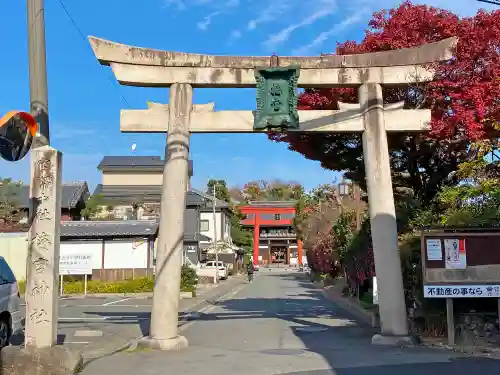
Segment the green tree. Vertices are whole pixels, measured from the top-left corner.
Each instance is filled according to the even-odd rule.
[[[105,208],[112,207],[112,205],[108,204],[105,199],[103,195],[99,194],[93,194],[87,201],[85,207],[81,211],[81,216],[88,220],[94,220],[99,219],[102,215],[104,206]]]
[[[21,182],[13,182],[11,178],[0,178],[0,224],[6,226],[11,226],[18,223],[23,213],[18,208],[20,198]]]
[[[241,225],[241,221],[244,217],[236,206],[232,206],[231,227],[231,235],[233,242],[235,245],[248,251],[251,251],[253,244],[253,239],[252,232]]]
[[[263,180],[249,181],[241,190],[241,195],[246,202],[251,201],[283,201],[298,200],[304,193],[304,189],[300,183],[293,181],[283,181],[278,179],[271,181]]]
[[[252,233],[248,230],[242,227],[241,221],[244,217],[239,210],[236,204],[231,201],[229,190],[225,180],[210,179],[207,184],[206,191],[207,194],[212,195],[214,187],[215,185],[216,198],[229,203],[229,207],[231,211],[231,237],[235,245],[248,250],[252,248]]]
[[[211,179],[207,182],[206,193],[210,195],[213,195],[214,185],[217,199],[227,202],[231,201],[230,200],[229,190],[227,186],[227,184],[225,180],[221,180]]]

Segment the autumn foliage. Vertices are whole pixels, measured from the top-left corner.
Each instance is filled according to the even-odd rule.
[[[500,119],[500,104],[497,99],[500,94],[500,11],[491,12],[479,11],[475,17],[461,18],[448,11],[424,5],[414,5],[407,0],[397,8],[374,13],[362,42],[348,41],[337,44],[336,55],[355,54],[413,47],[455,36],[459,38],[455,57],[450,61],[433,65],[436,72],[436,80],[426,86],[423,92],[401,93],[399,89],[387,89],[384,96],[388,102],[399,101],[404,96],[407,101],[417,101],[422,105],[432,109],[432,137],[478,139],[491,135],[494,123]],[[347,102],[356,102],[357,98],[356,89],[337,89],[307,90],[299,99],[299,109],[338,109],[338,101]],[[289,141],[294,149],[300,152],[306,152],[308,145],[305,139],[290,138],[286,135],[274,135],[275,139]]]
[[[456,55],[451,61],[435,64],[435,81],[428,84],[417,83],[408,88],[397,89],[384,87],[384,99],[387,104],[405,100],[407,108],[430,108],[432,112],[431,131],[426,134],[388,134],[395,194],[409,188],[414,197],[424,204],[430,203],[443,186],[451,186],[457,182],[453,175],[459,164],[474,158],[474,150],[470,148],[471,141],[498,137],[499,110],[500,46],[500,10],[489,13],[480,10],[474,17],[461,18],[445,10],[405,2],[395,9],[374,13],[362,42],[348,41],[337,44],[335,54],[354,54],[417,46],[455,36],[459,38]],[[288,143],[289,149],[299,152],[309,159],[320,161],[323,168],[344,171],[347,177],[365,187],[364,169],[361,140],[359,134],[341,133],[290,133],[269,134],[271,140]],[[299,97],[299,109],[338,109],[338,102],[357,103],[357,91],[351,88],[308,89]]]

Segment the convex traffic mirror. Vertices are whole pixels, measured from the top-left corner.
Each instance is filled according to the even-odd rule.
[[[0,157],[8,161],[17,161],[23,159],[29,151],[37,131],[37,124],[35,119],[29,113],[17,111],[12,111],[0,118]]]

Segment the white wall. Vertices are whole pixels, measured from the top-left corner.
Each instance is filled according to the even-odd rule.
[[[92,269],[101,269],[102,265],[102,241],[76,241],[60,242],[60,256],[71,255],[78,255],[83,253],[91,255],[91,261]]]
[[[132,249],[133,240],[125,241],[105,241],[105,260],[104,268],[126,268],[130,269],[135,268],[147,268],[148,250],[148,243],[145,239],[143,243],[136,242],[138,248]],[[6,261],[12,269],[15,275],[18,280],[26,280],[26,264],[28,248],[27,233],[0,233],[0,254]],[[93,269],[101,269],[102,265],[102,241],[97,240],[93,241],[67,241],[61,242],[60,255],[66,255],[82,253],[92,253],[92,265]]]
[[[217,237],[216,241],[226,240],[226,241],[230,239],[231,235],[230,228],[230,218],[228,214],[219,212],[216,212],[216,231]],[[200,212],[200,222],[203,220],[208,220],[209,224],[209,231],[200,231],[201,234],[207,236],[213,240],[213,230],[214,232],[213,224],[213,220],[214,216],[212,212]],[[220,215],[224,215],[224,219],[222,220]]]
[[[27,233],[0,233],[0,256],[2,256],[12,269],[17,280],[26,280],[26,265],[28,246]]]
[[[104,269],[123,269],[144,268],[148,268],[147,262],[148,254],[148,244],[147,240],[140,241],[128,240],[117,240],[115,241],[105,241],[104,264]],[[136,248],[134,249],[134,244],[135,242]]]
[[[201,212],[200,215],[200,223],[204,220],[208,220],[209,224],[209,230],[207,231],[200,231],[201,234],[206,236],[212,239],[213,241],[214,233],[214,228],[213,224],[214,216],[212,212]],[[221,229],[221,214],[220,212],[216,212],[216,232],[217,236],[216,241],[220,241],[222,237]]]

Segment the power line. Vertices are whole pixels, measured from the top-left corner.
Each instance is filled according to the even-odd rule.
[[[477,1],[486,3],[496,5],[500,5],[500,0],[477,0]]]
[[[84,34],[64,4],[62,0],[57,0],[77,31],[84,42],[87,46],[88,48],[88,41]],[[127,100],[119,90],[114,81],[110,76],[107,77],[112,85],[117,91],[121,99],[125,102],[129,109],[131,106]]]

